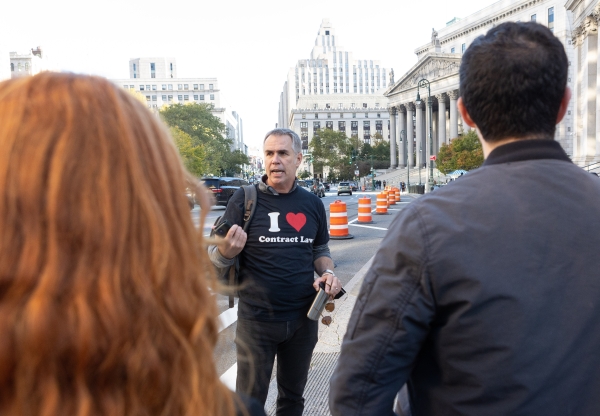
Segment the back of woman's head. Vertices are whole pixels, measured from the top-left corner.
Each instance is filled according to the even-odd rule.
[[[34,77],[11,80],[0,84],[0,335],[0,414],[73,415],[141,415],[226,414],[232,412],[232,400],[228,391],[218,380],[212,356],[218,333],[215,304],[208,291],[211,270],[199,237],[192,224],[184,191],[187,177],[169,137],[161,123],[129,93],[100,78],[67,74],[43,73]]]

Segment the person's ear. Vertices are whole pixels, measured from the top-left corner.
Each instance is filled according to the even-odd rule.
[[[564,117],[565,116],[572,93],[570,88],[567,86],[565,89],[565,91],[560,105],[559,110],[557,117],[556,124],[560,123]]]
[[[457,106],[463,120],[466,124],[473,128],[477,128],[476,124],[475,123],[471,118],[466,108],[462,99],[462,97],[459,97],[457,101]]]

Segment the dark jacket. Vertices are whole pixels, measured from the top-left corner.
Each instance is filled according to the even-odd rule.
[[[548,139],[507,144],[494,150],[482,167],[408,205],[393,222],[364,281],[342,345],[341,356],[331,381],[330,406],[334,415],[391,415],[394,396],[407,381],[413,415],[600,415],[600,243],[600,180],[572,164],[557,143]]]

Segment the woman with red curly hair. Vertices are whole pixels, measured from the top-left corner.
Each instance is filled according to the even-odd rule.
[[[215,283],[201,235],[193,226],[185,193],[188,177],[164,125],[131,95],[102,78],[69,74],[45,73],[0,83],[0,415],[222,415],[247,414],[239,399],[220,382],[212,357],[218,335],[217,307],[207,288]]]

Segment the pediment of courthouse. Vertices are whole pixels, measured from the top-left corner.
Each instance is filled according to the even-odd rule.
[[[390,105],[412,102],[416,100],[418,82],[423,78],[430,82],[431,94],[433,96],[453,90],[457,90],[459,83],[459,70],[462,54],[455,54],[437,53],[433,52],[428,54],[420,60],[396,82],[385,91],[384,95],[389,98]],[[427,92],[422,87],[420,91],[421,96],[426,96]]]

